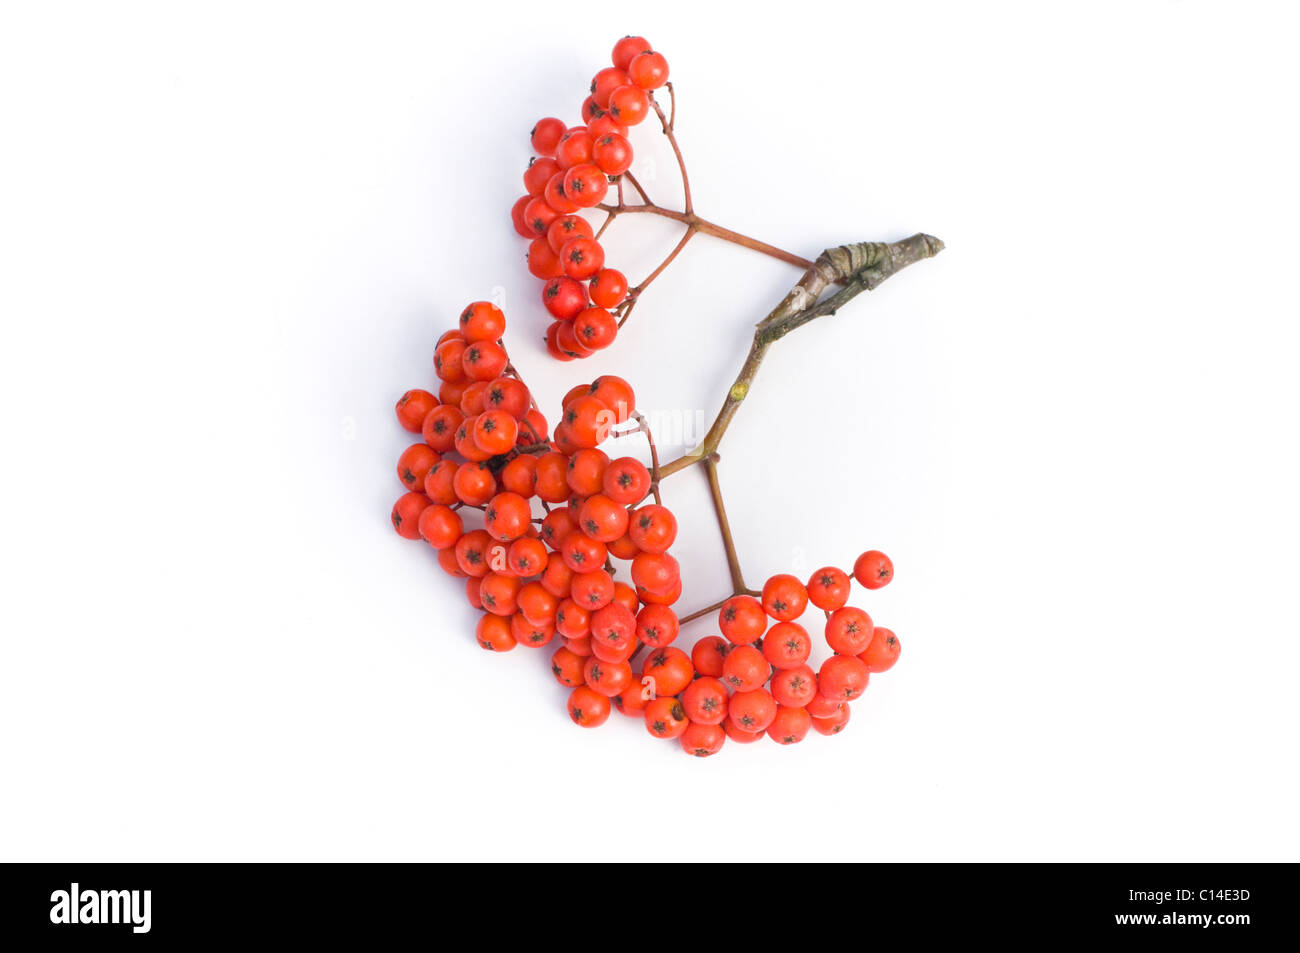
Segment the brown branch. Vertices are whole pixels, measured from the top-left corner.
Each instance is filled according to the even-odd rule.
[[[708,481],[711,499],[714,507],[723,541],[727,560],[735,594],[741,594],[748,591],[744,581],[734,540],[726,513],[716,466],[718,459],[717,453],[711,453],[702,459]]]
[[[748,355],[715,420],[699,447],[660,468],[663,477],[703,462],[708,466],[710,457],[715,453],[728,426],[749,392],[760,365],[770,345],[796,328],[818,317],[831,314],[862,292],[873,289],[889,277],[911,264],[933,256],[943,249],[943,242],[928,235],[918,234],[895,243],[863,243],[826,250],[773,311],[756,326]],[[819,303],[817,298],[834,281],[843,281],[845,286]]]
[[[697,231],[761,253],[806,270],[814,265],[812,261],[780,248],[731,229],[716,224],[693,213],[682,212],[658,206],[635,205],[629,206],[613,206],[601,204],[597,208],[613,215],[628,213],[648,213],[671,219],[687,226],[688,230]]]

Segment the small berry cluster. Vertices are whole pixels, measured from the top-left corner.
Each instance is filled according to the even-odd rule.
[[[542,302],[553,319],[545,334],[549,353],[560,360],[580,359],[612,344],[620,326],[612,311],[627,299],[629,287],[623,272],[605,266],[605,254],[591,223],[579,213],[602,203],[610,183],[617,183],[633,163],[633,150],[628,138],[630,127],[641,123],[652,110],[651,93],[668,82],[668,63],[641,36],[620,39],[612,51],[612,65],[596,72],[581,108],[582,125],[569,126],[558,118],[542,118],[531,131],[531,143],[535,153],[522,176],[526,192],[512,207],[512,220],[517,233],[530,241],[527,257],[529,272],[543,281]]]
[[[631,386],[621,378],[608,375],[572,389],[562,400],[562,416],[552,439],[528,389],[515,375],[500,338],[505,328],[504,314],[487,302],[477,302],[463,312],[459,328],[441,336],[435,354],[435,371],[441,382],[438,396],[420,389],[406,392],[395,407],[400,425],[425,439],[402,452],[396,474],[408,491],[393,507],[391,521],[400,536],[425,540],[438,551],[438,562],[448,574],[465,578],[468,602],[485,611],[476,628],[479,645],[492,651],[547,645],[558,632],[563,643],[551,663],[557,679],[573,688],[567,707],[575,723],[590,726],[605,721],[612,701],[636,681],[629,661],[641,645],[666,645],[678,635],[678,619],[671,607],[682,594],[679,567],[669,550],[678,532],[673,512],[649,497],[658,495],[647,467],[632,456],[612,459],[599,447],[619,424],[641,424]],[[615,580],[615,559],[627,563],[631,585]],[[469,527],[461,514],[481,512],[481,526]],[[545,516],[533,516],[534,501],[539,501]]]
[[[766,736],[784,745],[801,742],[811,728],[826,736],[840,732],[850,719],[850,702],[864,692],[871,674],[892,668],[902,648],[893,631],[875,625],[866,611],[848,605],[851,576],[835,566],[814,571],[806,585],[790,574],[777,574],[766,581],[759,598],[737,594],[723,603],[717,615],[721,635],[701,639],[692,650],[691,662],[697,676],[681,694],[677,706],[665,710],[649,730],[663,737],[678,737],[683,750],[700,757],[716,753],[727,739],[744,744]],[[825,639],[833,653],[816,671],[808,664],[814,646],[807,630],[796,621],[810,604],[826,613]],[[892,564],[885,554],[871,550],[857,558],[852,576],[868,589],[878,589],[892,578]]]

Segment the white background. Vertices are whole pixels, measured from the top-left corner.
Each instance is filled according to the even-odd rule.
[[[0,18],[0,377],[4,406],[2,653],[0,657],[0,855],[6,859],[416,858],[1300,859],[1297,758],[1297,261],[1296,22],[1284,4],[971,4],[932,2],[803,5],[603,4],[589,27],[528,4],[9,4]],[[387,525],[404,435],[391,416],[398,394],[430,383],[432,344],[468,300],[504,293],[513,355],[549,413],[568,386],[608,371],[632,378],[644,409],[713,415],[757,321],[798,275],[788,266],[700,237],[646,297],[614,348],[579,366],[553,363],[540,350],[541,310],[508,220],[534,119],[571,117],[616,37],[642,32],[669,58],[680,97],[679,129],[701,214],[811,256],[828,244],[932,232],[948,250],[777,345],[723,447],[722,477],[750,581],[886,549],[899,567],[895,584],[860,601],[905,644],[899,666],[873,680],[846,733],[785,749],[766,742],[698,762],[617,715],[598,732],[572,727],[542,653],[483,654],[472,640],[473,615],[423,544],[400,540]],[[684,611],[725,594],[726,568],[698,473],[665,484],[683,522]],[[676,240],[667,223],[620,221],[611,256],[635,279]],[[650,189],[675,202],[672,159],[647,123],[634,136]]]

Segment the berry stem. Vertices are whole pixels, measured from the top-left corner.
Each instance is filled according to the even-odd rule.
[[[714,507],[723,541],[729,569],[732,581],[734,594],[741,594],[748,591],[744,581],[734,540],[726,512],[716,466],[719,458],[716,453],[711,453],[702,459],[709,486],[711,499]]]
[[[918,234],[894,243],[862,243],[830,249],[822,253],[776,308],[756,326],[748,355],[715,420],[699,447],[663,466],[660,471],[662,478],[701,462],[710,467],[723,436],[751,387],[760,365],[770,345],[796,328],[818,317],[832,314],[863,291],[872,290],[889,277],[911,264],[939,253],[944,247],[942,242],[932,236]],[[843,282],[843,287],[819,303],[820,293],[833,282]]]
[[[658,208],[655,204],[649,197],[646,191],[629,169],[622,174],[621,178],[625,178],[633,186],[640,196],[645,208]],[[619,208],[628,208],[623,201],[622,195],[620,191],[620,201]]]
[[[651,457],[651,471],[652,477],[651,492],[654,497],[656,504],[662,505],[659,486],[659,459],[655,442],[650,428],[643,415],[636,411],[632,417],[637,423],[636,431],[644,434],[647,440]]]
[[[638,285],[630,289],[626,299],[619,307],[620,313],[619,328],[626,322],[640,295],[672,262],[696,233],[696,230],[688,229],[677,244],[662,262]]]
[[[707,220],[693,213],[683,212],[655,205],[622,205],[614,206],[603,204],[596,207],[614,217],[626,213],[648,213],[671,219],[687,226],[688,232],[700,232],[761,253],[806,270],[814,265],[812,261],[765,242]]]
[[[668,140],[675,154],[681,175],[684,193],[684,209],[687,214],[693,214],[692,196],[686,167],[683,156],[675,135],[674,129],[676,105],[672,84],[667,83],[672,103],[673,121],[669,120],[664,111],[653,95],[649,97],[650,104],[660,119],[663,133]]]
[[[679,624],[683,625],[689,622],[717,611],[729,600],[735,596],[729,596],[717,602],[695,611],[679,619]],[[736,594],[746,594],[756,596],[762,595],[757,590],[746,590],[746,592]]]

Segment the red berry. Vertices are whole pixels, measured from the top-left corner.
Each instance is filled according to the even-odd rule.
[[[707,757],[720,751],[726,741],[727,735],[725,729],[720,725],[712,725],[692,722],[678,738],[679,743],[685,752],[695,757]]]
[[[809,599],[815,607],[825,610],[833,611],[844,606],[850,593],[851,583],[848,575],[842,570],[832,567],[825,567],[814,572],[810,577],[806,587]]]
[[[484,608],[496,615],[507,617],[518,611],[517,598],[522,585],[521,581],[516,577],[493,571],[489,571],[481,580],[479,590]],[[490,564],[497,562],[495,556],[489,556]],[[504,568],[504,555],[501,556],[501,563]],[[492,547],[493,551],[500,547]]]
[[[848,707],[850,703],[838,698],[829,698],[819,693],[814,694],[812,698],[808,700],[805,706],[814,719],[830,718],[836,717],[841,710]]]
[[[516,200],[511,210],[511,220],[517,234],[525,238],[532,238],[535,234],[526,219],[525,210],[533,199],[532,195],[525,195]]]
[[[680,583],[680,570],[676,559],[667,553],[641,553],[633,559],[631,567],[632,579],[639,591],[643,589],[654,594],[665,594],[670,592]]]
[[[849,700],[859,697],[868,685],[869,671],[866,664],[856,657],[836,655],[824,661],[818,673],[818,683],[819,693],[828,697]]]
[[[527,387],[518,378],[503,376],[490,382],[485,392],[484,401],[486,410],[499,410],[508,414],[518,422],[524,421],[530,408],[530,394]],[[537,441],[530,437],[529,443]]]
[[[728,707],[728,720],[732,721],[737,727],[745,731],[758,732],[764,731],[776,718],[778,706],[771,694],[761,688],[753,690],[736,692],[730,699]]]
[[[552,656],[551,665],[552,673],[560,684],[569,687],[574,687],[584,684],[584,658],[575,654],[569,649],[565,647],[559,647]]]
[[[590,278],[603,266],[605,258],[604,252],[600,244],[591,238],[575,237],[566,242],[562,247],[559,257],[565,274],[570,278],[580,281]]]
[[[595,74],[590,86],[591,97],[596,106],[603,110],[608,106],[610,94],[617,88],[628,83],[629,77],[625,70],[615,67],[606,67]]]
[[[739,595],[727,600],[719,610],[718,623],[723,636],[737,645],[752,643],[761,637],[766,630],[768,621],[761,604],[751,596]]]
[[[603,477],[609,462],[607,455],[603,451],[593,448],[582,448],[574,451],[569,458],[566,477],[570,489],[576,494],[584,498],[599,493],[603,485]]]
[[[569,197],[565,190],[565,172],[561,171],[556,173],[548,182],[542,196],[547,205],[559,215],[574,213],[581,207]]]
[[[490,455],[506,454],[515,446],[518,430],[518,424],[514,417],[502,410],[489,410],[477,416],[472,436],[479,449]]]
[[[648,51],[637,54],[630,62],[627,71],[627,75],[631,82],[642,89],[649,90],[657,89],[663,86],[668,80],[669,70],[667,59],[657,52]]]
[[[615,591],[613,580],[603,568],[576,573],[572,581],[570,597],[590,613],[612,604]],[[628,632],[634,632],[635,624],[634,618],[628,612]],[[627,611],[625,607],[615,604],[620,610]]]
[[[425,419],[422,429],[422,434],[427,444],[439,453],[447,453],[453,449],[456,432],[464,420],[464,414],[459,408],[450,404],[443,404],[431,411]]]
[[[604,172],[595,163],[585,162],[574,166],[565,173],[563,183],[565,196],[579,207],[591,208],[599,204],[604,198],[608,189],[608,181]]]
[[[805,707],[817,697],[817,677],[812,669],[807,664],[780,670],[773,675],[770,685],[770,689],[776,701],[782,705],[792,707]]]
[[[528,270],[534,277],[544,280],[560,277],[565,273],[559,257],[552,249],[546,238],[536,238],[530,244],[526,256]]]
[[[764,732],[754,732],[746,731],[738,727],[729,719],[722,724],[727,737],[730,741],[741,744],[750,744],[761,740],[764,736]]]
[[[560,169],[566,170],[591,161],[594,142],[591,135],[585,128],[576,127],[566,131],[558,143],[556,154],[556,160]]]
[[[680,630],[680,625],[677,615],[671,608],[661,605],[647,605],[639,611],[636,617],[636,634],[639,641],[653,648],[666,647],[675,640]]]
[[[425,494],[432,502],[450,506],[459,502],[454,486],[454,476],[460,465],[452,461],[444,459],[435,464],[426,475],[423,484]]]
[[[571,598],[563,598],[558,605],[555,618],[558,631],[568,639],[581,639],[584,644],[582,648],[586,650],[579,652],[576,646],[573,650],[578,654],[591,655],[589,638],[590,626],[590,613]]]
[[[812,726],[812,718],[804,707],[796,707],[778,706],[776,714],[767,728],[768,737],[781,744],[794,744],[803,740]]]
[[[611,702],[607,697],[593,690],[584,684],[574,689],[567,702],[567,707],[571,720],[582,727],[597,727],[607,720],[611,711]]]
[[[600,694],[612,698],[620,694],[628,688],[635,679],[630,665],[624,661],[605,661],[593,655],[584,665],[584,678],[588,686]]]
[[[630,419],[635,412],[635,395],[629,383],[622,378],[612,375],[603,375],[592,382],[589,395],[599,400],[615,414],[615,423],[622,423]]]
[[[565,323],[557,320],[552,322],[547,328],[545,339],[547,352],[552,358],[565,362],[574,360],[576,355],[567,352],[560,346],[558,336],[559,331]]]
[[[645,90],[637,86],[629,84],[614,90],[610,98],[609,111],[612,116],[629,126],[634,126],[643,121],[650,111],[649,98]]]
[[[725,684],[717,678],[708,676],[695,679],[681,694],[681,702],[691,721],[701,724],[719,725],[725,720],[728,709],[728,692]]]
[[[677,522],[671,511],[660,505],[651,503],[636,509],[631,515],[628,532],[632,541],[645,553],[665,553],[675,540],[677,533]]]
[[[608,646],[616,647],[635,646],[637,625],[635,616],[621,602],[611,601],[591,614],[590,627],[593,644],[598,641]]]
[[[403,394],[396,404],[396,413],[399,424],[407,431],[420,434],[424,420],[428,413],[438,405],[438,399],[430,392],[419,389],[412,389]]]
[[[606,135],[613,134],[626,137],[629,131],[627,126],[606,112],[587,121],[587,130],[594,140]]]
[[[602,173],[609,176],[617,176],[627,171],[631,166],[634,157],[631,145],[625,136],[615,133],[608,133],[595,139],[593,145],[592,160]]]
[[[767,614],[779,621],[792,621],[802,615],[808,602],[808,594],[806,589],[798,579],[788,574],[779,574],[770,578],[763,587],[762,601],[763,607]]]
[[[559,164],[554,158],[546,157],[536,157],[531,160],[523,175],[523,183],[528,194],[535,196],[541,195],[551,177],[561,170]]]
[[[876,627],[869,643],[866,648],[858,657],[872,674],[887,671],[896,663],[901,652],[901,644],[893,630],[881,627]]]
[[[480,620],[476,629],[476,637],[480,646],[486,650],[500,652],[512,650],[517,643],[513,633],[508,619],[495,615],[484,615]]]
[[[657,738],[677,738],[685,731],[689,724],[684,709],[679,701],[672,697],[658,697],[646,705],[644,712],[644,720],[648,731]]]
[[[531,524],[531,508],[526,498],[508,491],[497,494],[490,499],[484,514],[485,529],[494,539],[502,541],[512,541],[524,536]]]
[[[571,214],[556,218],[547,229],[547,240],[550,247],[558,257],[561,249],[566,242],[573,238],[592,238],[594,234],[591,224],[579,215]]]
[[[722,677],[724,670],[724,662],[729,649],[728,642],[717,636],[708,636],[697,641],[691,652],[692,664],[698,674],[714,677]]]
[[[826,718],[811,718],[811,724],[813,729],[824,735],[833,735],[842,731],[849,721],[851,713],[850,706],[844,702],[834,714]]]
[[[453,486],[459,501],[471,506],[483,506],[494,496],[496,485],[495,476],[484,462],[478,461],[460,466],[456,471],[453,478]]]
[[[579,447],[593,448],[606,440],[615,422],[614,415],[598,400],[590,396],[581,396],[571,401],[565,406],[563,424],[567,427],[571,438]]]
[[[759,650],[750,645],[737,645],[727,655],[723,664],[723,680],[734,690],[738,692],[753,691],[762,687],[767,681],[771,671],[770,665]]]
[[[763,640],[762,652],[766,660],[776,669],[785,669],[798,667],[804,664],[811,654],[811,640],[806,630],[795,622],[778,622],[769,630]]]
[[[420,539],[419,524],[420,516],[427,507],[432,505],[430,501],[423,493],[409,492],[400,497],[392,508],[391,519],[392,525],[399,535],[407,539]]]
[[[616,43],[612,52],[611,59],[614,66],[621,70],[627,70],[633,58],[639,54],[651,50],[651,45],[641,36],[625,36]]]
[[[628,286],[626,277],[618,270],[606,268],[594,274],[589,282],[589,291],[593,303],[602,308],[614,308],[627,296]]]
[[[841,655],[861,655],[867,648],[872,639],[874,627],[870,616],[863,610],[853,607],[843,607],[834,611],[827,620],[825,630],[826,641],[833,651]]]
[[[621,537],[627,530],[629,517],[626,508],[603,494],[595,494],[587,499],[582,505],[579,514],[579,526],[586,535],[594,539],[607,544]]]
[[[611,461],[605,470],[602,487],[605,495],[616,502],[626,506],[638,503],[650,492],[651,478],[649,471],[640,461],[632,457],[623,457]]]
[[[646,705],[650,699],[645,697],[646,691],[639,678],[635,677],[632,683],[621,693],[613,698],[613,704],[622,713],[631,717],[642,717]]]
[[[467,376],[475,381],[489,381],[501,375],[509,362],[507,354],[503,347],[494,341],[477,341],[467,345],[462,358],[462,366]]]
[[[586,348],[577,340],[572,321],[563,321],[556,333],[556,343],[561,349],[574,358],[586,358],[593,352]],[[562,438],[557,427],[556,441],[558,446],[561,442]],[[573,449],[570,447],[560,447],[566,451]]]
[[[543,287],[542,300],[549,313],[554,317],[562,321],[573,320],[587,305],[586,288],[576,280],[566,277],[557,277],[547,282]]]
[[[560,119],[548,117],[538,121],[532,130],[530,135],[532,148],[541,156],[553,156],[560,139],[566,130],[566,126]]]
[[[530,582],[522,586],[516,599],[519,610],[528,621],[535,624],[548,623],[553,624],[560,600],[539,582]],[[520,548],[524,544],[538,542],[528,537],[517,541],[510,546],[507,559],[512,570],[521,575],[533,575],[537,570],[534,566],[535,554],[529,552],[527,547]],[[527,564],[528,569],[520,574],[516,566],[521,563]],[[544,554],[540,564],[545,565]]]
[[[616,338],[618,331],[618,323],[610,312],[602,308],[587,308],[573,319],[573,334],[576,341],[584,348],[591,351],[602,349],[610,345]]]
[[[453,547],[463,534],[463,522],[460,515],[445,505],[433,505],[427,507],[422,511],[418,521],[419,534],[435,549],[444,550]]]
[[[547,234],[547,230],[551,223],[562,214],[551,207],[544,197],[540,196],[531,200],[525,207],[522,214],[525,222],[532,236],[543,237]]]
[[[422,488],[425,477],[429,471],[439,460],[439,454],[425,443],[412,444],[400,455],[397,466],[397,476],[407,490],[418,490]]]
[[[644,663],[642,676],[655,679],[654,689],[657,695],[677,695],[690,685],[694,676],[694,672],[689,656],[678,648],[668,646],[654,650]]]
[[[855,562],[853,573],[858,582],[868,589],[878,589],[888,584],[893,576],[893,563],[884,553],[872,550],[862,553]]]
[[[555,633],[554,621],[544,620],[540,622],[533,622],[529,620],[521,613],[517,612],[510,619],[512,633],[518,644],[531,648],[540,648],[551,642]]]

